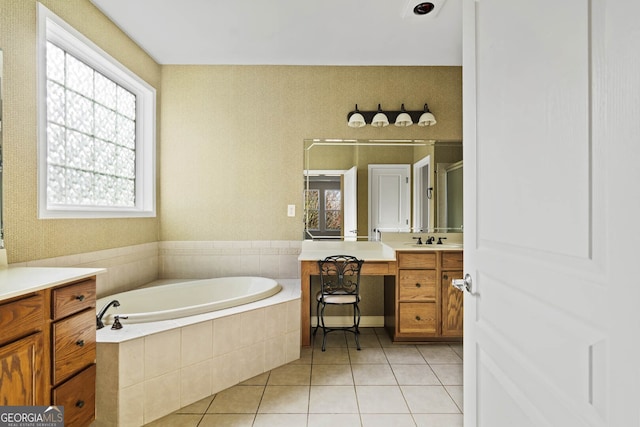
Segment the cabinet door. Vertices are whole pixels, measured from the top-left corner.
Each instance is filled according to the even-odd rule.
[[[0,406],[22,406],[45,405],[42,367],[43,363],[43,332],[38,332],[7,345],[0,347]]]
[[[463,300],[464,296],[462,292],[451,285],[452,279],[459,279],[463,278],[463,271],[446,271],[442,273],[441,290],[442,302],[441,307],[442,311],[441,315],[442,323],[442,336],[461,337],[463,334]]]

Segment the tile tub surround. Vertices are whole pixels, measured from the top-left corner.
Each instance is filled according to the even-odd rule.
[[[257,375],[296,360],[300,357],[300,281],[293,279],[278,279],[284,290],[266,299],[241,306],[185,318],[148,323],[127,325],[123,319],[124,328],[120,330],[100,329],[97,335],[97,412],[96,426],[140,426]]]

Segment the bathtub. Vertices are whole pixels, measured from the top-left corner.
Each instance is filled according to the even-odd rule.
[[[272,279],[261,277],[223,277],[175,283],[155,286],[123,292],[98,299],[96,303],[96,313],[112,300],[116,300],[120,303],[120,307],[110,307],[102,319],[105,324],[112,324],[116,315],[126,320],[126,324],[149,322],[181,318],[194,315],[211,312],[257,301],[270,297],[281,291],[282,287],[278,282]]]

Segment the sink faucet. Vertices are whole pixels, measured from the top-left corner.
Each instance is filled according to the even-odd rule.
[[[416,244],[418,245],[422,245],[423,244],[421,236],[417,237],[413,237],[414,241],[416,238],[417,240]]]
[[[445,239],[446,241],[446,237],[439,237],[438,240],[437,244],[443,244],[442,240]]]
[[[431,236],[429,236],[426,241],[426,244],[433,244],[433,243],[435,239],[435,237]]]
[[[119,301],[117,300],[113,300],[109,302],[100,310],[100,311],[96,317],[97,321],[97,329],[101,329],[105,326],[102,320],[103,317],[106,312],[111,306],[115,307],[119,307],[120,305]]]

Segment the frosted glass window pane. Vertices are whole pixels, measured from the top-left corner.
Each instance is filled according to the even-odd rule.
[[[325,190],[325,209],[332,210],[341,209],[341,190]]]
[[[135,118],[135,96],[130,92],[123,88],[118,85],[117,92],[117,112],[127,117],[132,120],[136,119]]]
[[[66,123],[67,127],[87,133],[93,132],[93,105],[91,101],[71,91],[67,90],[66,93],[67,100],[66,105]]]
[[[51,80],[55,81],[63,85],[65,81],[65,65],[65,52],[61,49],[49,42],[47,45],[46,62],[47,78]]]
[[[96,103],[95,108],[95,137],[103,139],[112,142],[116,141],[116,113],[113,111]]]
[[[117,136],[116,140],[118,144],[130,148],[135,148],[135,122],[123,116],[118,115],[116,120],[117,126]]]
[[[88,170],[93,170],[93,139],[85,134],[69,130],[67,133],[67,150],[68,156],[66,166],[72,168]]]
[[[95,140],[95,150],[96,154],[95,163],[95,171],[99,173],[111,175],[115,175],[116,148],[114,144],[99,140]]]
[[[96,71],[95,76],[95,101],[100,104],[112,110],[116,110],[116,99],[117,85],[112,81]]]
[[[61,167],[49,166],[47,171],[48,173],[47,190],[48,202],[55,204],[62,204],[66,203],[65,191],[66,183],[65,175],[66,169]]]
[[[135,177],[135,155],[133,151],[122,147],[117,147],[116,150],[115,173],[116,176],[129,178],[132,179]]]
[[[93,88],[93,78],[94,70],[82,62],[78,60],[71,55],[66,55],[66,87],[71,90],[76,92],[89,98],[93,98],[94,93]]]
[[[326,211],[325,216],[325,222],[327,230],[335,231],[341,229],[341,213],[338,211]]]
[[[61,126],[51,123],[50,122],[47,128],[48,150],[48,164],[53,165],[64,165],[66,162],[66,146],[65,129]]]
[[[51,81],[48,81],[47,86],[47,111],[48,121],[64,125],[65,123],[65,114],[66,108],[64,87],[57,84]]]
[[[67,199],[65,203],[75,205],[92,205],[93,199],[92,193],[93,185],[93,174],[83,171],[71,169],[67,169],[66,174],[66,183]]]

